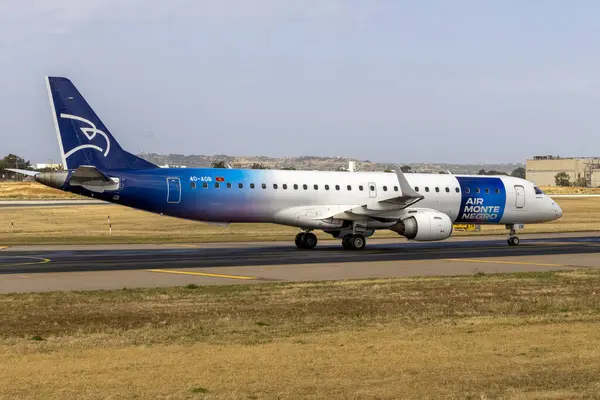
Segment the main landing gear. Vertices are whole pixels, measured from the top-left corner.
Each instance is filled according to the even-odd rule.
[[[296,246],[301,249],[310,249],[314,248],[317,244],[318,240],[315,234],[311,232],[302,232],[297,235],[296,234],[295,242]]]
[[[508,237],[507,242],[509,246],[515,246],[519,245],[520,241],[516,233],[516,230],[514,225],[507,225],[507,229],[509,229],[509,233]]]
[[[361,250],[365,248],[366,242],[365,237],[361,234],[348,234],[343,237],[342,241],[342,245],[345,250]]]
[[[364,249],[366,244],[366,240],[364,235],[360,233],[353,234],[348,234],[344,235],[342,241],[342,245],[345,250],[360,250]],[[300,249],[311,249],[317,246],[318,240],[315,234],[309,231],[303,231],[296,235],[295,242],[296,246]]]

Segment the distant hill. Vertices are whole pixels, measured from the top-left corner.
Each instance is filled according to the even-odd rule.
[[[250,168],[255,164],[261,164],[264,168],[275,169],[294,168],[300,170],[334,170],[347,169],[350,161],[354,161],[358,171],[383,171],[394,167],[394,163],[377,163],[366,160],[359,160],[351,158],[337,157],[318,157],[310,156],[277,158],[264,156],[192,155],[173,154],[163,155],[151,153],[152,154],[139,154],[138,156],[158,165],[183,166],[191,168],[211,167],[214,162],[222,161],[235,168]],[[510,174],[514,169],[525,166],[519,163],[493,164],[455,164],[433,163],[397,163],[401,165],[409,165],[412,172],[438,173],[442,171],[449,171],[455,174],[477,174],[481,169],[503,172]]]

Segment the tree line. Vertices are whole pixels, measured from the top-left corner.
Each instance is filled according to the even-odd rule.
[[[20,175],[7,170],[8,168],[19,169],[31,169],[31,163],[23,158],[13,154],[9,154],[0,160],[0,179],[7,180],[14,180],[22,178],[17,176]]]
[[[588,187],[587,181],[584,177],[580,177],[576,179],[572,182],[569,174],[563,171],[558,173],[554,177],[556,186],[567,187],[571,186],[580,187]]]

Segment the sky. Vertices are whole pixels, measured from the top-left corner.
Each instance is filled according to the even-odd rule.
[[[353,157],[364,160],[404,163],[417,162],[475,163],[522,162],[533,155],[600,156],[600,2],[591,0],[415,1],[385,0],[52,0],[0,0],[0,156],[11,152],[37,163],[60,160],[43,77],[47,75],[70,78],[123,147],[132,153],[260,155],[281,157],[309,155]]]

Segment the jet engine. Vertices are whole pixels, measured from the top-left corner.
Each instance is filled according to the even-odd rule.
[[[410,240],[421,241],[434,241],[447,239],[452,233],[453,225],[451,220],[446,214],[434,211],[416,212],[409,217],[400,221],[389,228],[390,230],[394,231]]]

